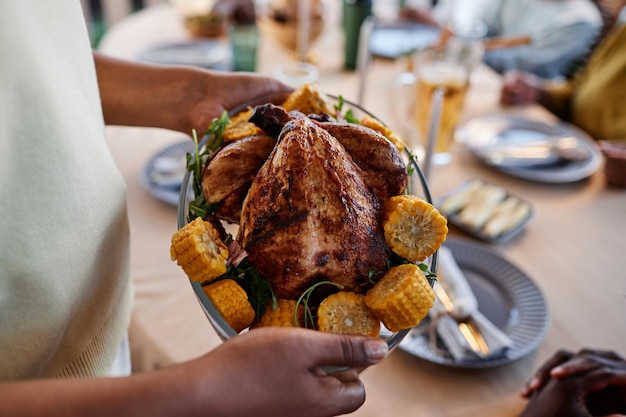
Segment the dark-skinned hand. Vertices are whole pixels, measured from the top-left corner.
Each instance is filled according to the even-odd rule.
[[[575,354],[563,350],[559,351],[541,366],[526,386],[522,392],[522,397],[529,398],[529,402],[521,417],[541,417],[564,416],[580,417],[601,416],[626,413],[626,360],[615,352],[598,350],[585,349]]]

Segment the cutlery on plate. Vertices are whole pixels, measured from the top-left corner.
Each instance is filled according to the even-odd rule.
[[[436,295],[446,311],[450,316],[456,320],[460,332],[474,352],[481,357],[485,357],[491,352],[484,338],[476,326],[471,319],[471,315],[466,313],[464,308],[457,308],[451,298],[443,287],[439,282],[436,282],[433,288]]]
[[[550,166],[572,162],[580,162],[589,158],[590,154],[588,150],[580,145],[579,141],[576,137],[568,136],[548,136],[543,140],[520,146],[497,146],[491,147],[482,151],[483,156],[488,163],[495,165],[504,166],[527,167],[529,168]]]

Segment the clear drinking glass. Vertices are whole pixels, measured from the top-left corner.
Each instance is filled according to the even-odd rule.
[[[418,142],[423,150],[429,149],[429,138],[433,139],[432,154],[423,156],[435,165],[445,165],[451,161],[451,147],[454,141],[454,135],[462,114],[473,71],[480,63],[484,54],[482,39],[486,32],[484,24],[477,23],[470,26],[456,26],[450,28],[450,37],[446,39],[444,44],[431,47],[414,53],[412,57],[412,72],[403,73],[396,77],[392,91],[392,103],[396,113],[408,129],[418,138]],[[433,98],[438,90],[444,96],[438,101]],[[434,102],[438,104],[439,108],[433,109]],[[397,100],[398,97],[405,97],[405,100]]]

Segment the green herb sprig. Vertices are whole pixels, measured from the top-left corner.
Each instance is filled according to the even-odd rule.
[[[409,163],[407,167],[407,174],[410,178],[415,172],[415,167],[418,166],[418,162],[417,158],[409,149],[405,149],[408,155],[409,161]]]
[[[247,258],[247,254],[233,238],[229,233],[224,240],[229,250],[229,256],[228,265],[225,273],[215,280],[231,279],[237,282],[244,290],[252,307],[255,312],[255,321],[260,320],[267,308],[271,305],[272,309],[276,309],[278,304],[277,299],[269,282],[261,277],[257,270],[250,264]]]
[[[307,288],[297,300],[294,310],[294,322],[296,326],[300,327],[315,329],[315,324],[314,315],[310,307],[310,298],[313,291],[322,285],[331,285],[336,287],[340,290],[344,288],[342,285],[331,281],[320,281]],[[301,327],[298,319],[298,310],[301,303],[304,307],[304,322]]]
[[[205,218],[214,213],[219,208],[219,204],[211,204],[206,201],[202,186],[202,176],[204,167],[208,162],[224,144],[224,131],[230,121],[228,114],[225,110],[219,119],[214,118],[205,133],[207,140],[203,148],[200,147],[196,130],[191,131],[194,144],[194,155],[187,153],[186,158],[186,167],[192,177],[192,189],[195,196],[189,205],[188,220],[190,221],[198,217]],[[259,320],[269,305],[277,306],[277,300],[269,282],[263,279],[260,275],[250,264],[246,257],[236,265],[229,265],[226,272],[217,279],[233,279],[246,291],[249,300],[255,312],[256,319]],[[232,236],[228,235],[225,240],[225,244],[229,245],[232,241]]]
[[[335,119],[338,121],[346,120],[349,123],[358,124],[360,123],[359,118],[355,117],[352,109],[347,109],[343,114],[343,108],[345,104],[345,99],[340,95],[337,100],[337,104],[334,104],[335,114]]]
[[[412,263],[404,258],[394,253],[393,252],[387,264],[387,268],[390,269],[395,266]],[[430,270],[428,265],[420,262],[416,264],[424,273],[425,276],[431,283],[436,280],[437,276],[436,273]]]
[[[259,273],[251,266],[246,259],[236,268],[230,266],[224,276],[229,277],[233,279],[240,284],[247,294],[250,302],[255,312],[255,319],[259,321],[270,304],[272,309],[276,309],[278,304],[277,299],[273,291],[269,282],[261,277]]]
[[[209,204],[206,200],[202,188],[202,176],[203,168],[207,162],[223,144],[224,138],[224,131],[229,122],[228,114],[225,110],[219,119],[214,118],[209,127],[205,133],[208,137],[207,143],[201,151],[199,148],[199,143],[196,130],[192,129],[192,136],[194,143],[194,151],[195,157],[191,154],[187,152],[186,159],[186,167],[192,176],[192,189],[194,193],[194,200],[189,203],[188,221],[191,221],[197,217],[206,218],[206,216],[215,212],[219,205]]]

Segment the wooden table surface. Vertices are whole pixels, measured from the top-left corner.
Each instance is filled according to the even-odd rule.
[[[517,416],[524,405],[518,391],[538,365],[560,348],[575,350],[585,347],[608,349],[626,353],[626,191],[607,187],[602,169],[584,181],[568,184],[542,184],[506,176],[479,163],[462,144],[456,143],[451,165],[433,168],[430,184],[435,199],[470,178],[480,178],[502,186],[529,201],[535,209],[535,215],[521,236],[510,243],[490,246],[493,250],[524,271],[538,285],[546,300],[550,314],[550,327],[537,351],[511,364],[496,368],[473,370],[446,367],[430,363],[397,349],[382,363],[362,374],[367,391],[367,402],[353,415],[402,417],[475,415],[500,417]],[[167,130],[110,126],[106,128],[111,149],[128,184],[128,198],[132,243],[132,271],[136,293],[136,306],[130,331],[136,370],[145,370],[198,356],[220,343],[200,307],[184,274],[169,258],[169,241],[176,228],[176,207],[157,200],[141,185],[140,175],[149,158],[165,146],[187,139],[185,135]],[[150,7],[121,21],[107,33],[100,48],[103,53],[134,60],[139,52],[150,46],[189,39],[182,25],[181,16],[166,4]],[[315,47],[321,52],[318,64],[321,74],[318,84],[324,91],[354,100],[358,97],[359,75],[342,69],[342,39],[338,21],[333,19]],[[369,68],[363,105],[395,129],[402,130],[391,109],[391,85],[395,76],[404,69],[404,62],[374,59]],[[467,120],[485,113],[497,111],[501,78],[486,68],[480,67],[474,79],[463,117]],[[291,55],[263,33],[257,71],[270,75],[276,63],[289,61]],[[551,115],[538,106],[508,110],[541,120],[554,120]],[[450,236],[468,237],[453,229]]]

